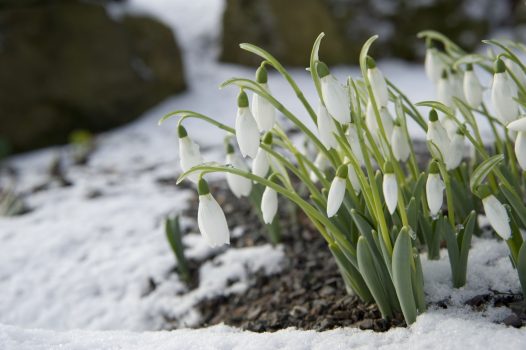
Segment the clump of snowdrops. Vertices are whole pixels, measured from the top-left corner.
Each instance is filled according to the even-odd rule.
[[[178,126],[180,161],[183,172],[178,181],[188,179],[196,183],[199,196],[198,225],[203,236],[211,246],[229,243],[229,231],[224,213],[210,191],[204,175],[214,172],[225,173],[232,192],[238,197],[249,196],[255,183],[264,186],[260,207],[264,221],[271,224],[278,212],[278,196],[285,198],[302,210],[326,241],[338,265],[348,291],[366,302],[376,302],[383,316],[388,319],[401,312],[409,325],[426,309],[423,287],[424,281],[419,252],[426,251],[428,259],[439,259],[441,241],[447,244],[453,287],[462,287],[466,282],[467,264],[472,235],[480,232],[477,215],[484,214],[495,233],[508,244],[513,267],[517,269],[523,290],[526,295],[526,248],[519,230],[526,229],[523,172],[526,167],[526,118],[521,114],[526,102],[526,68],[514,51],[526,52],[526,47],[516,43],[485,40],[491,48],[486,55],[468,54],[441,34],[427,30],[419,34],[428,44],[425,63],[426,73],[436,86],[437,98],[414,104],[386,77],[367,52],[377,37],[372,37],[364,44],[359,57],[361,76],[340,83],[318,55],[323,33],[316,39],[311,53],[309,71],[319,99],[312,105],[305,97],[290,74],[269,52],[250,44],[240,44],[241,48],[262,57],[255,79],[233,78],[224,82],[221,87],[234,86],[240,88],[234,128],[196,112],[180,110],[168,114],[161,121],[174,116],[180,116]],[[197,145],[189,136],[182,122],[188,118],[197,118],[216,126],[236,138],[239,152],[230,144],[225,164],[204,162]],[[302,118],[294,114],[269,90],[267,68],[276,69],[290,85],[317,130],[309,128]],[[430,161],[425,167],[419,166],[408,129],[410,119],[425,132]],[[311,152],[296,145],[275,117],[279,113],[290,121],[316,152]],[[492,75],[491,94],[492,113],[483,100],[484,88],[477,77],[483,74]],[[490,124],[494,141],[482,138],[480,124]],[[421,107],[429,107],[428,115],[424,116]]]

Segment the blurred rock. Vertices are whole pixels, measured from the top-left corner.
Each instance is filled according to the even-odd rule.
[[[356,63],[363,43],[374,34],[381,35],[372,50],[372,54],[378,58],[385,57],[393,57],[411,60],[420,59],[424,51],[424,43],[415,37],[420,30],[431,29],[442,32],[467,50],[472,50],[498,26],[515,24],[514,9],[518,0],[505,0],[497,2],[489,0],[300,0],[228,0],[223,19],[223,36],[221,60],[231,62],[252,65],[261,61],[257,57],[239,49],[238,44],[242,42],[250,42],[267,49],[283,63],[287,65],[306,66],[312,45],[317,35],[324,30],[325,35],[320,51],[320,57],[329,64],[346,63]]]
[[[171,29],[151,18],[126,16],[118,20],[112,19],[102,5],[75,1],[27,1],[27,6],[14,5],[9,7],[4,3],[0,12],[0,116],[0,138],[5,138],[16,152],[54,144],[67,142],[69,133],[75,129],[85,129],[96,132],[120,125],[130,121],[171,94],[183,90],[185,86],[180,52]]]

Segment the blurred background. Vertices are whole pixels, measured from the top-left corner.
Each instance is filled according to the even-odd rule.
[[[202,79],[203,75],[188,73],[202,64],[204,55],[209,61],[254,66],[260,61],[254,56],[239,49],[239,42],[255,43],[270,51],[287,66],[305,67],[313,41],[321,31],[326,33],[321,52],[322,59],[331,64],[355,64],[362,44],[370,35],[379,34],[380,38],[372,53],[377,58],[396,58],[411,61],[421,61],[425,47],[415,36],[419,30],[432,29],[442,32],[468,50],[474,50],[482,39],[499,32],[521,41],[526,35],[526,6],[523,0],[297,0],[196,0],[189,4],[183,0],[0,0],[0,154],[17,153],[47,146],[69,143],[75,130],[96,133],[128,123],[169,97],[180,93],[193,86],[191,79]]]

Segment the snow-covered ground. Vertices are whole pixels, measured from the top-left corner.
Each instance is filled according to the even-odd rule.
[[[343,329],[319,333],[312,331],[285,330],[270,334],[257,334],[220,326],[205,329],[154,332],[163,326],[164,317],[178,317],[183,324],[192,325],[199,316],[192,306],[201,299],[218,293],[243,292],[250,274],[262,267],[270,273],[279,271],[283,250],[266,246],[241,249],[211,250],[196,233],[185,236],[189,256],[198,259],[217,255],[200,268],[201,283],[198,289],[184,295],[185,288],[175,275],[169,273],[175,262],[165,240],[162,223],[166,214],[182,211],[191,191],[158,185],[156,179],[176,176],[178,172],[175,121],[169,121],[160,128],[156,123],[162,115],[176,109],[192,109],[232,125],[234,120],[236,91],[232,88],[218,90],[218,84],[233,76],[252,77],[254,69],[215,63],[214,58],[223,0],[176,1],[172,0],[132,0],[126,11],[152,13],[173,27],[184,50],[189,89],[154,108],[132,124],[100,136],[97,141],[98,146],[88,166],[69,168],[66,175],[74,184],[69,187],[54,187],[31,195],[27,199],[32,211],[22,217],[0,218],[0,349],[252,349],[427,348],[431,349],[474,348],[525,349],[526,332],[493,323],[509,315],[506,308],[490,308],[484,312],[473,312],[462,306],[463,301],[491,289],[517,292],[519,288],[516,272],[511,268],[504,243],[486,239],[475,239],[470,258],[468,285],[463,289],[452,291],[446,253],[439,262],[422,261],[426,277],[426,293],[429,301],[449,300],[450,308],[430,310],[408,329],[395,329],[382,334],[352,329]],[[378,62],[384,73],[415,101],[433,98],[433,88],[425,79],[422,67],[397,61]],[[20,172],[19,191],[27,192],[47,180],[47,169],[52,159],[63,150],[51,148],[12,158],[9,163]],[[208,160],[223,159],[221,146],[223,133],[199,121],[187,121],[189,133],[203,145]],[[270,78],[271,89],[287,107],[307,122],[306,114],[285,82],[272,72]],[[316,102],[314,89],[304,69],[293,69],[292,73],[310,101]],[[341,78],[359,73],[356,67],[336,67],[333,71]],[[113,6],[110,11],[117,17],[124,9]],[[227,288],[227,281],[234,276],[240,280]],[[150,291],[150,280],[158,286]]]

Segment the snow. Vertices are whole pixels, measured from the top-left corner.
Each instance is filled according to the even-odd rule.
[[[493,239],[474,239],[469,261],[467,286],[458,290],[451,289],[449,266],[445,250],[440,261],[422,260],[426,278],[426,297],[431,302],[446,301],[448,309],[431,309],[410,328],[398,328],[385,333],[345,329],[323,332],[291,330],[260,334],[240,331],[223,325],[198,330],[182,329],[170,332],[156,331],[164,326],[165,318],[179,318],[179,326],[193,326],[200,317],[194,306],[201,300],[218,294],[241,293],[246,289],[254,272],[262,269],[269,274],[279,272],[283,256],[282,248],[267,245],[249,248],[210,249],[196,232],[184,236],[188,256],[203,262],[199,272],[202,284],[190,292],[171,270],[176,262],[164,238],[162,223],[166,214],[182,212],[193,190],[159,185],[157,179],[175,177],[178,173],[175,121],[168,121],[160,128],[157,123],[161,116],[176,109],[193,109],[231,125],[235,117],[236,88],[218,89],[219,83],[233,76],[251,77],[256,69],[216,63],[218,27],[224,2],[217,0],[195,0],[191,2],[166,0],[131,0],[130,5],[111,5],[109,11],[117,17],[127,12],[155,14],[172,27],[185,51],[185,64],[189,87],[186,92],[168,99],[146,113],[134,123],[98,137],[96,150],[87,167],[68,167],[65,175],[74,184],[69,187],[55,186],[33,194],[31,190],[47,181],[50,162],[57,156],[67,154],[62,148],[56,147],[14,157],[8,163],[20,173],[17,189],[26,194],[31,212],[20,217],[0,218],[0,349],[224,349],[427,348],[431,349],[470,348],[520,349],[526,346],[526,332],[493,323],[508,315],[507,309],[490,307],[483,312],[475,312],[462,306],[465,300],[491,290],[519,292],[517,276],[509,261],[505,244]],[[377,63],[384,73],[415,101],[431,99],[433,92],[431,84],[425,79],[422,66],[391,60]],[[197,120],[188,120],[185,124],[191,137],[201,144],[207,160],[223,160],[224,154],[221,145],[224,133]],[[287,83],[274,72],[269,73],[270,88],[290,110],[312,127],[309,118]],[[296,67],[291,73],[310,101],[318,101],[307,71]],[[342,81],[349,75],[358,76],[357,67],[333,67],[333,73]],[[423,137],[412,123],[412,132],[415,137]],[[185,219],[182,224],[188,228],[194,219]],[[244,229],[232,228],[236,235],[243,234]],[[149,289],[150,281],[157,285],[154,290]],[[102,196],[91,198],[98,191]]]

